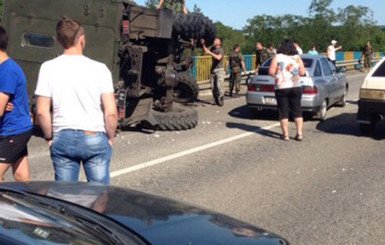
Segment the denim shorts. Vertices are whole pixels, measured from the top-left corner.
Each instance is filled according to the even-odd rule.
[[[67,129],[54,133],[53,141],[50,150],[51,156],[55,171],[55,180],[60,181],[78,181],[80,166],[82,163],[88,182],[97,182],[107,184],[110,182],[110,174],[109,172],[110,160],[112,152],[107,135],[103,132],[97,132],[90,134],[85,133],[83,130],[77,130]]]

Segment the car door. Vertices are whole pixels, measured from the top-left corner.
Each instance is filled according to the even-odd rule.
[[[335,98],[337,102],[343,95],[344,95],[346,86],[346,82],[345,75],[342,73],[338,72],[338,70],[337,68],[332,62],[328,61],[328,63],[330,67],[332,70],[333,74],[336,79],[335,85],[336,91]]]
[[[323,58],[319,61],[321,62],[321,66],[323,73],[324,78],[326,83],[325,82],[325,86],[328,96],[327,96],[329,100],[329,105],[333,104],[335,102],[337,93],[336,90],[336,79],[330,67],[326,58]]]

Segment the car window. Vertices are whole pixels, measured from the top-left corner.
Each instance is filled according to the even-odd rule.
[[[308,59],[304,58],[302,59],[304,64],[305,68],[311,68],[313,63],[313,59]]]
[[[321,77],[322,75],[321,66],[319,61],[317,61],[314,72],[314,77]]]
[[[332,71],[329,65],[327,60],[325,59],[321,59],[322,70],[325,76],[329,76],[332,75]]]
[[[272,59],[270,58],[261,66],[264,67],[269,67],[271,63]]]
[[[385,77],[385,62],[383,62],[374,72],[372,76],[375,77]]]
[[[332,72],[336,72],[337,70],[336,66],[329,60],[328,61],[329,67],[331,68]]]

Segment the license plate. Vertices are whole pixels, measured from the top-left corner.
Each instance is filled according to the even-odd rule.
[[[264,97],[264,100],[265,104],[273,105],[277,105],[277,102],[275,97]]]

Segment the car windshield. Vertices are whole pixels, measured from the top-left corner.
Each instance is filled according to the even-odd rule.
[[[46,205],[51,201],[53,203],[57,202],[49,198],[38,196],[36,200],[32,195],[28,194],[24,195],[19,193],[8,192],[0,192],[0,243],[3,244],[86,244],[105,244],[111,241],[110,237],[106,236],[96,222],[85,221],[81,216],[67,213],[70,209],[65,206]],[[125,244],[121,242],[115,242],[119,240],[114,240],[114,244]]]
[[[374,72],[372,76],[375,77],[385,77],[385,62],[383,62]]]

